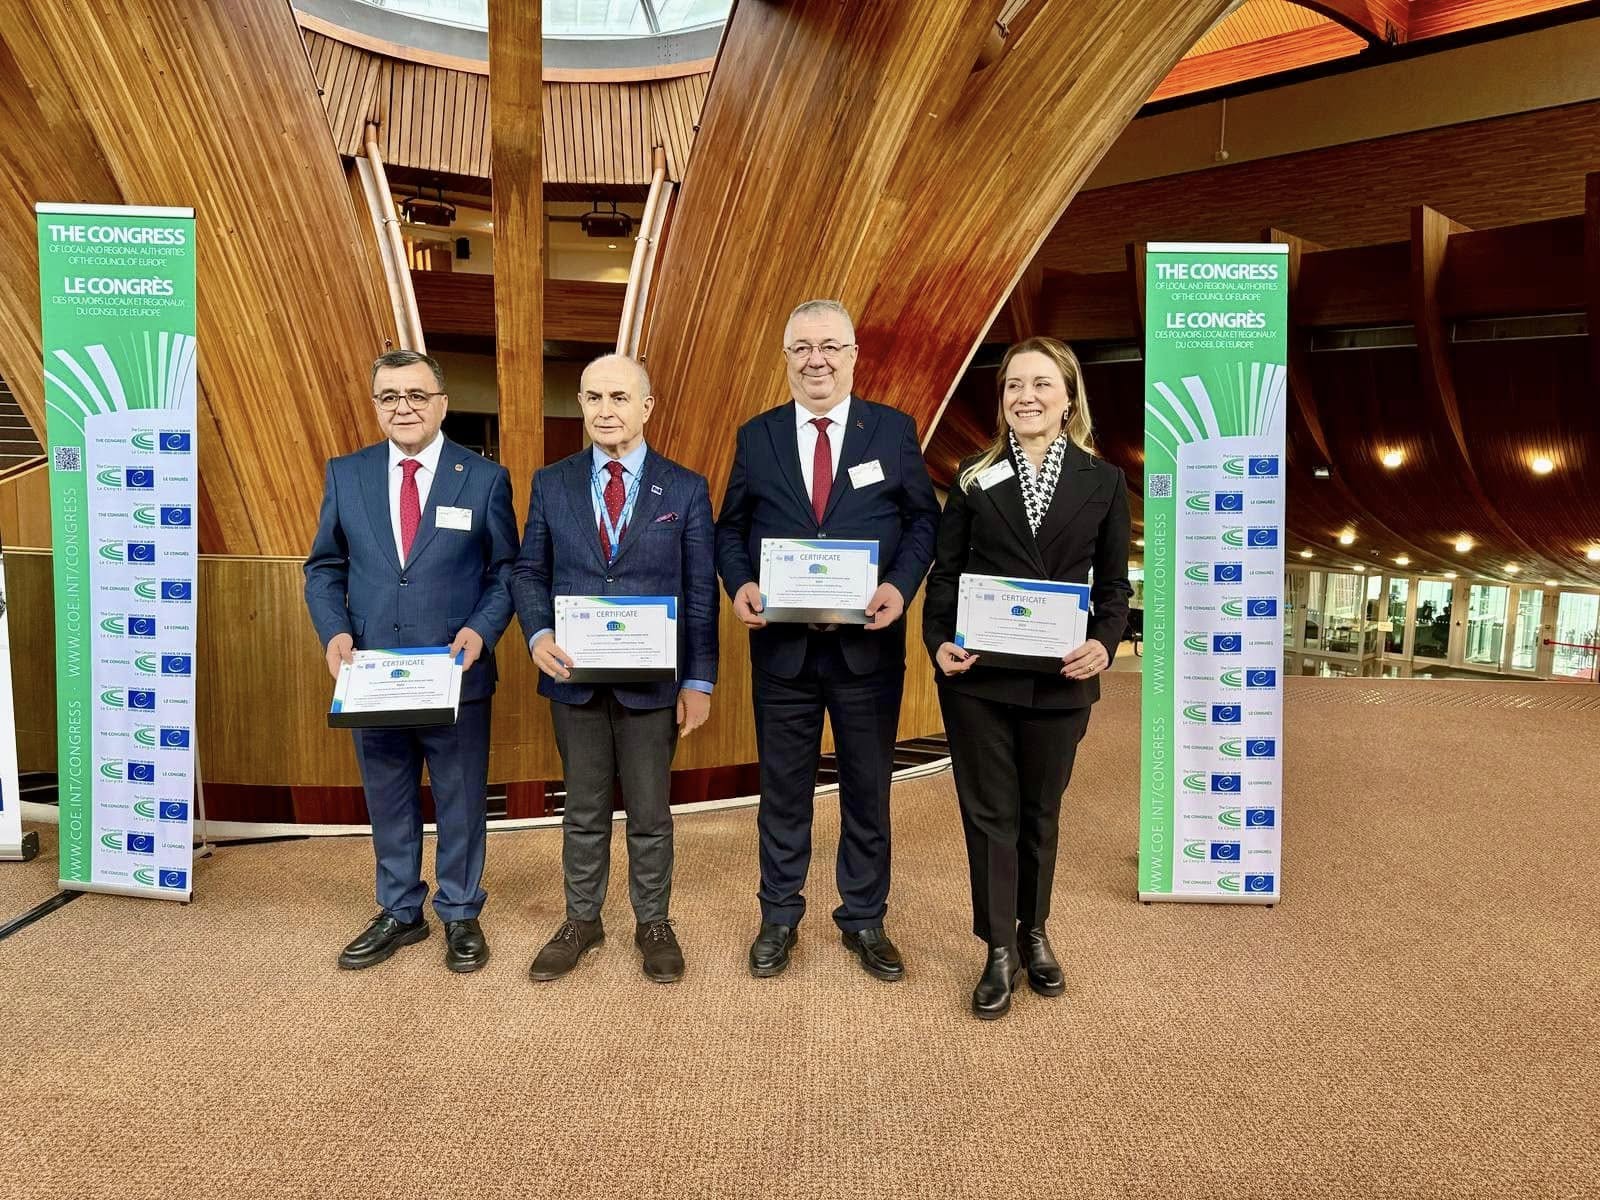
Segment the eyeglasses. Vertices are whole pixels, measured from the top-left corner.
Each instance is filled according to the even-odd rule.
[[[424,409],[432,400],[445,394],[441,392],[427,392],[419,390],[412,390],[403,392],[386,391],[373,395],[372,399],[379,409],[385,412],[394,412],[402,400],[406,401],[410,408],[417,411]]]
[[[845,344],[829,341],[816,346],[808,343],[797,343],[783,348],[789,358],[797,363],[802,363],[810,359],[813,353],[820,352],[827,361],[836,361],[846,350],[855,348],[855,343]]]

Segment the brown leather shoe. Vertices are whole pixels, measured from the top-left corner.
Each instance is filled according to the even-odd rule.
[[[643,973],[653,981],[660,983],[676,982],[682,978],[685,968],[684,958],[670,920],[663,919],[639,924],[636,929],[635,941],[643,956]]]
[[[535,981],[548,981],[557,979],[569,973],[583,956],[599,946],[604,941],[604,930],[600,919],[591,922],[566,920],[537,955],[530,968],[530,978]]]

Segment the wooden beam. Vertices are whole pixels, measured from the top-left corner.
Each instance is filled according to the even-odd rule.
[[[1411,23],[1411,0],[1297,0],[1301,5],[1323,14],[1365,37],[1374,44],[1399,44],[1409,40]]]
[[[1596,396],[1600,398],[1600,171],[1586,176],[1586,202],[1584,220],[1583,245],[1585,308],[1589,333],[1590,361],[1590,377]]]
[[[1456,451],[1459,480],[1507,548],[1540,563],[1549,563],[1545,555],[1529,544],[1515,527],[1502,516],[1481,483],[1464,426],[1451,366],[1448,322],[1440,306],[1441,285],[1452,236],[1467,232],[1466,227],[1428,206],[1419,206],[1411,212],[1411,296],[1423,400],[1432,410],[1432,418],[1449,434],[1435,441]]]
[[[1363,37],[1342,26],[1329,23],[1310,28],[1291,31],[1185,58],[1163,79],[1149,98],[1152,103],[1214,89],[1353,56],[1365,49],[1368,43]]]
[[[532,473],[544,464],[543,427],[543,378],[544,218],[542,180],[541,6],[520,0],[488,0],[492,203],[495,233],[495,335],[501,461],[510,471],[519,519],[525,516]]]

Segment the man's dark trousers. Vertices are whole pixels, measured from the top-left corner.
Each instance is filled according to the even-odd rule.
[[[563,822],[563,862],[568,920],[598,921],[609,882],[614,780],[620,780],[627,821],[630,897],[637,921],[643,924],[668,918],[673,864],[673,827],[670,809],[670,765],[678,742],[675,707],[631,709],[618,702],[611,687],[599,686],[585,703],[552,702],[551,711],[558,747],[565,767],[567,796]]]
[[[753,696],[760,767],[761,800],[758,811],[762,880],[759,896],[765,923],[798,925],[806,909],[803,891],[811,856],[813,801],[824,714],[829,717],[835,737],[841,823],[836,872],[841,903],[832,916],[843,931],[857,931],[883,925],[890,884],[890,832],[889,799],[895,737],[905,672],[880,667],[866,674],[853,674],[840,650],[838,631],[810,630],[803,667],[795,677],[783,678],[756,665],[753,670]]]

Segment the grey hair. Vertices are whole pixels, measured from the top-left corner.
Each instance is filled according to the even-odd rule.
[[[853,319],[847,308],[837,300],[823,298],[805,301],[794,308],[790,314],[785,326],[785,330],[797,317],[825,313],[833,314],[842,318],[849,327],[851,336],[856,335]]]
[[[640,389],[639,399],[653,395],[650,377],[644,364],[628,355],[618,352],[603,354],[594,359],[585,366],[583,374],[587,374],[589,369],[597,366],[621,363],[631,366],[637,373],[638,385]]]
[[[426,364],[434,377],[435,387],[442,393],[445,389],[444,375],[440,364],[429,355],[417,351],[405,349],[391,349],[379,355],[373,362],[369,386],[375,386],[376,376],[380,370],[390,368],[401,368],[420,363]]]

